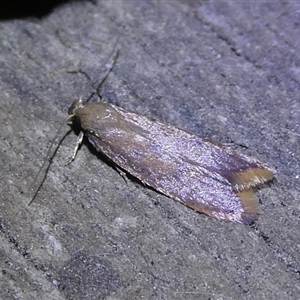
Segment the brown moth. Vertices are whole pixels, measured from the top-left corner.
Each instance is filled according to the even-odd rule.
[[[104,154],[118,166],[144,183],[165,195],[178,201],[202,213],[218,218],[240,223],[249,224],[256,220],[260,211],[258,202],[254,194],[254,188],[274,178],[274,173],[265,165],[251,158],[245,156],[223,145],[196,136],[186,131],[177,128],[171,125],[149,119],[111,104],[98,102],[92,103],[85,103],[81,100],[75,100],[69,109],[69,119],[80,124],[81,130],[78,141],[72,160],[73,160],[85,134],[90,142],[96,149]]]

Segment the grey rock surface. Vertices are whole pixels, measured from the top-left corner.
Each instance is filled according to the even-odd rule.
[[[291,1],[256,3],[252,2],[168,1],[80,1],[56,5],[42,15],[29,14],[21,18],[17,12],[0,10],[0,120],[1,124],[0,213],[0,267],[0,299],[286,299],[297,299],[299,295],[300,252],[299,213],[300,185],[300,102],[299,98],[300,82],[300,3]],[[73,132],[65,138],[55,156],[40,191],[32,205],[28,206],[33,193],[31,185],[38,186],[46,169],[35,179],[52,141],[57,144],[56,132],[65,121],[67,109],[73,100],[81,96],[86,100],[106,74],[116,48],[119,52],[114,68],[100,89],[101,101],[109,101],[127,109],[171,124],[222,143],[227,143],[247,155],[257,158],[277,171],[277,182],[256,192],[261,204],[262,214],[254,226],[245,226],[216,220],[196,212],[142,185],[131,178],[126,180],[85,143],[70,166],[63,167],[73,153],[77,137]],[[60,137],[70,128],[63,125]],[[92,100],[100,101],[96,93]]]

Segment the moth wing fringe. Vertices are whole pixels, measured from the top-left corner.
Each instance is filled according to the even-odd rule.
[[[231,180],[230,180],[232,185],[236,191],[240,191],[247,190],[252,188],[257,187],[267,182],[271,181],[274,177],[274,173],[270,170],[266,168],[258,167],[254,167],[256,168],[249,168],[245,170],[233,173],[231,176]]]
[[[247,190],[244,190],[237,193],[243,207],[244,211],[241,218],[241,222],[245,224],[250,224],[257,220],[260,213],[260,209],[259,204],[252,188]]]

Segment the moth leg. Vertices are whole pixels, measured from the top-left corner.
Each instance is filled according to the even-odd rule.
[[[84,137],[84,133],[81,131],[79,134],[76,145],[74,151],[74,152],[69,162],[66,163],[65,166],[69,165],[75,158],[78,150],[82,143]]]
[[[114,166],[114,168],[124,180],[127,185],[128,183],[128,179],[125,171],[124,171],[120,168],[118,166]]]

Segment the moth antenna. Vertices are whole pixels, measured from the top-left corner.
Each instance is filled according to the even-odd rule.
[[[70,115],[59,127],[53,140],[50,144],[50,145],[43,163],[34,179],[34,183],[31,185],[30,190],[32,189],[40,174],[46,165],[48,163],[43,177],[40,183],[36,189],[28,205],[29,206],[33,203],[37,195],[44,183],[46,179],[51,165],[54,157],[56,154],[60,146],[65,138],[72,130],[73,129],[69,129],[63,136],[59,141],[52,154],[51,154],[54,143],[58,136],[60,135],[62,128],[65,124],[67,120],[68,122]]]
[[[106,67],[106,73],[102,78],[101,80],[97,85],[94,92],[92,92],[85,103],[88,103],[92,98],[96,93],[100,99],[102,98],[101,95],[100,90],[102,86],[112,71],[115,65],[119,55],[119,50],[116,50],[117,46],[119,42],[120,34],[117,38],[113,47],[113,49],[105,61],[100,68],[104,66]],[[112,60],[112,64],[108,62]]]
[[[32,204],[45,181],[51,165],[52,161],[64,139],[73,129],[68,130],[60,140],[51,156],[50,154],[52,149],[55,141],[59,135],[64,124],[72,119],[75,116],[72,114],[70,114],[65,121],[61,124],[56,133],[55,137],[51,143],[49,148],[45,159],[40,169],[34,179],[34,183],[35,182],[44,168],[48,161],[48,164],[46,168],[45,173],[41,182],[36,189],[32,198],[28,205],[29,206]],[[119,50],[115,51],[119,42],[120,34],[116,40],[112,50],[108,57],[102,65],[106,66],[107,72],[103,77],[100,82],[96,87],[95,91],[90,95],[85,103],[86,103],[96,94],[101,98],[99,90],[111,72],[116,63],[117,59],[119,55]],[[65,166],[69,165],[75,158],[77,152],[79,148],[82,143],[84,136],[83,132],[80,132],[76,145],[75,149],[70,161],[65,164]],[[78,102],[83,105],[84,102],[81,95]],[[90,79],[87,73],[81,70],[79,72],[84,74]],[[33,182],[30,189],[32,189],[34,184]],[[112,62],[110,65],[109,62],[112,58]]]
[[[119,55],[119,51],[118,49],[113,57],[113,59],[112,64],[108,64],[108,62],[111,58],[114,51],[112,53],[107,61],[105,65],[107,67],[107,71],[105,75],[103,77],[99,84],[97,85],[96,90],[96,94],[101,98],[100,90],[103,84],[106,80],[112,71],[114,66],[115,66],[117,59]],[[118,43],[118,40],[117,41]],[[115,46],[116,48],[116,45]]]

